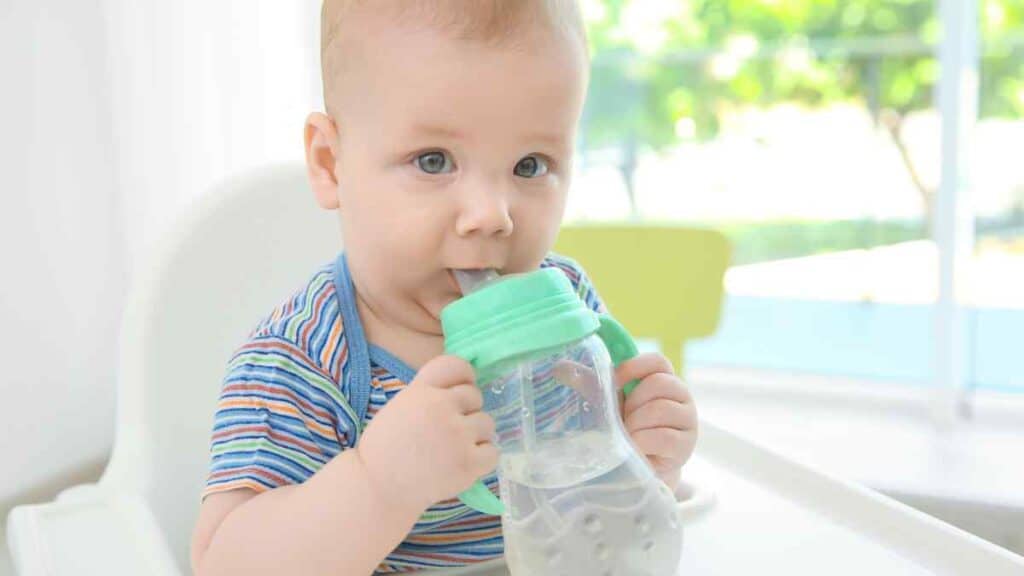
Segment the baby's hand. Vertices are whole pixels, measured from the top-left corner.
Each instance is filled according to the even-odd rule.
[[[682,465],[689,459],[696,445],[698,422],[696,410],[692,397],[683,383],[674,373],[671,363],[661,354],[645,354],[623,363],[616,370],[615,380],[619,389],[631,380],[640,380],[639,384],[623,401],[623,421],[634,443],[648,459],[658,476],[673,489],[678,482]]]
[[[473,370],[467,362],[452,356],[441,356],[427,363],[408,386],[394,397],[372,420],[356,448],[373,482],[388,489],[388,496],[422,510],[437,502],[454,496],[494,469],[498,461],[498,451],[491,441],[496,428],[493,419],[482,411],[483,397],[476,385]]]

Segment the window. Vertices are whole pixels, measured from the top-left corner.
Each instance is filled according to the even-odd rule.
[[[723,0],[715,1],[594,0],[584,3],[593,55],[591,88],[582,123],[578,171],[568,209],[569,220],[665,220],[721,230],[732,240],[735,258],[726,278],[727,300],[717,335],[687,345],[689,366],[728,366],[830,375],[924,387],[936,387],[935,318],[940,300],[939,270],[941,249],[932,239],[943,165],[943,110],[938,104],[943,14],[934,0],[852,0],[847,2]],[[1024,392],[1024,382],[1014,366],[1015,326],[1024,326],[1024,168],[1017,159],[1024,145],[1024,1],[986,0],[980,3],[980,85],[977,122],[971,117],[968,197],[977,214],[976,254],[961,267],[970,285],[964,299],[964,380],[968,386]]]

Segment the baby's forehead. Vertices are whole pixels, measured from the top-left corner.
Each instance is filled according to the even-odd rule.
[[[414,45],[405,43],[396,31],[412,34],[425,32],[450,39],[454,50],[471,51],[486,47],[491,54],[496,50],[535,50],[544,37],[553,34],[573,39],[581,47],[585,58],[587,53],[585,33],[575,0],[325,0],[322,13],[321,48],[322,76],[325,102],[329,110],[334,103],[336,93],[344,89],[348,75],[358,69],[376,39],[384,35],[393,37],[396,41],[390,43],[389,49],[401,50],[407,46],[408,58],[417,58]]]
[[[325,48],[342,32],[350,33],[359,32],[361,19],[375,18],[399,25],[418,25],[454,34],[459,38],[487,42],[500,42],[514,36],[525,29],[536,28],[560,29],[584,35],[583,22],[576,0],[324,0],[321,15],[321,49]],[[354,24],[350,29],[346,24]]]

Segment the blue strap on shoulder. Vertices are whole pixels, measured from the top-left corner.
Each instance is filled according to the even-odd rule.
[[[350,296],[350,282],[344,254],[340,254],[335,261],[333,279],[345,336],[342,346],[346,347],[350,370],[347,375],[339,368],[338,372],[342,378],[348,378],[349,387],[347,400],[358,418],[358,428],[354,442],[362,432],[364,426],[371,388],[368,352],[353,300]],[[338,352],[339,361],[346,356],[346,349]]]

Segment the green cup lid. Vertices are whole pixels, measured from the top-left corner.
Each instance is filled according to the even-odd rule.
[[[558,269],[548,268],[520,275],[507,276],[450,304],[442,311],[441,318],[446,352],[464,358],[478,371],[513,357],[565,345],[584,338],[596,332],[599,327],[599,319],[579,298],[565,274]]]

